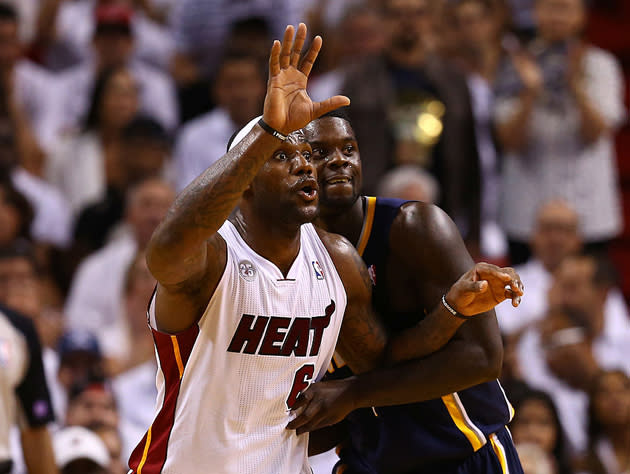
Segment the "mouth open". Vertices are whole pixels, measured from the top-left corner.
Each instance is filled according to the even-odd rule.
[[[314,201],[317,196],[317,189],[315,186],[309,185],[305,185],[298,190],[298,194],[305,200],[308,201]]]

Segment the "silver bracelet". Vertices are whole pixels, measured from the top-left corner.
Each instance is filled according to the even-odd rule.
[[[445,295],[443,293],[441,301],[444,307],[454,316],[461,319],[466,320],[470,319],[470,317],[463,315],[455,310],[452,306],[450,306],[446,300]]]

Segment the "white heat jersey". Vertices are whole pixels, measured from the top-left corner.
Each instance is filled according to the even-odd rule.
[[[197,324],[181,334],[167,335],[156,330],[153,301],[149,311],[159,364],[157,414],[151,427],[130,458],[131,473],[143,474],[311,474],[307,459],[308,435],[299,436],[285,428],[290,419],[289,409],[301,391],[324,375],[333,354],[346,305],[345,289],[328,253],[312,225],[301,226],[300,251],[286,278],[274,264],[257,254],[246,244],[232,224],[226,220],[219,232],[227,244],[227,261],[224,273],[203,315]]]

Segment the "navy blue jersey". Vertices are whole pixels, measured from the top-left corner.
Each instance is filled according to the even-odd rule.
[[[354,411],[348,418],[351,442],[340,451],[342,462],[355,465],[351,472],[380,473],[435,472],[434,468],[460,462],[487,444],[490,435],[502,429],[512,419],[513,411],[498,380],[494,380],[433,400],[407,405]],[[373,303],[383,322],[390,330],[397,331],[417,324],[431,308],[418,308],[414,312],[396,313],[390,309],[387,287],[378,277],[384,276],[390,254],[389,237],[391,226],[405,200],[364,197],[366,205],[365,220],[357,248],[365,263],[374,284]],[[347,375],[350,370],[336,357],[331,371],[335,372],[332,377]]]

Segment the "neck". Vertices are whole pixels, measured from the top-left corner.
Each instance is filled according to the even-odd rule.
[[[329,211],[323,208],[320,209],[320,216],[316,222],[316,225],[329,232],[340,234],[348,239],[352,244],[356,246],[358,242],[363,225],[365,210],[364,212],[363,200],[360,196],[352,205],[351,207],[346,209],[341,212],[335,212]]]
[[[298,254],[300,249],[300,231],[301,225],[283,227],[269,225],[269,219],[263,218],[244,208],[239,208],[230,219],[247,245],[258,254],[276,265],[285,277]]]

